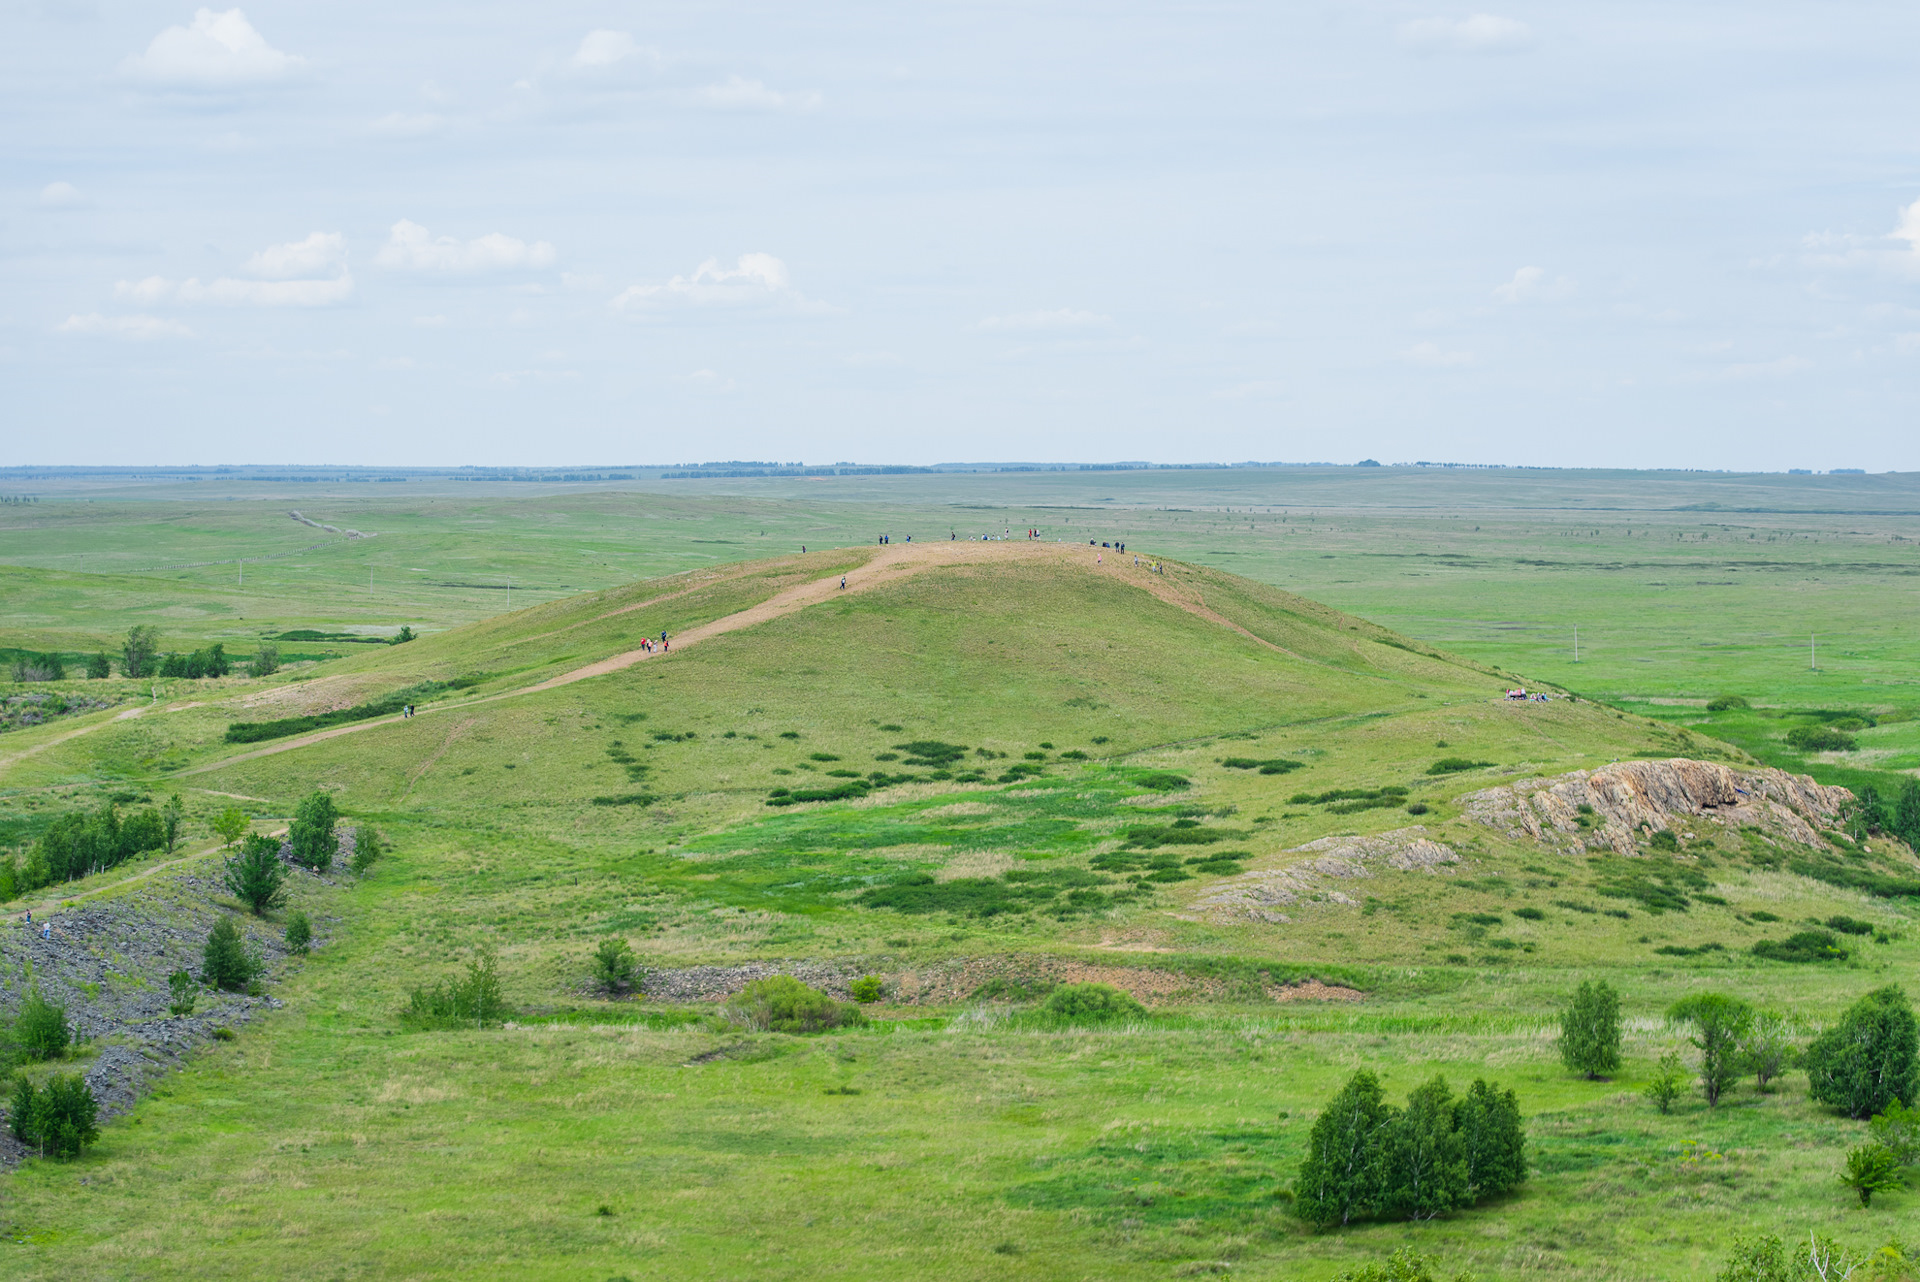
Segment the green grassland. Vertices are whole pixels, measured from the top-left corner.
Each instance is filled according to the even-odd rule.
[[[302,889],[328,940],[275,990],[285,1009],[201,1054],[76,1161],[31,1161],[0,1180],[9,1276],[150,1276],[921,1277],[1326,1277],[1411,1243],[1489,1278],[1706,1278],[1737,1231],[1829,1232],[1859,1246],[1910,1233],[1913,1193],[1883,1194],[1864,1212],[1833,1176],[1865,1129],[1809,1102],[1803,1076],[1661,1117],[1637,1093],[1678,1035],[1657,1017],[1681,995],[1727,990],[1815,1028],[1868,988],[1909,980],[1920,955],[1911,899],[1875,898],[1792,872],[1802,853],[1706,824],[1674,854],[1568,858],[1472,822],[1457,798],[1496,783],[1653,755],[1783,763],[1834,779],[1897,780],[1917,746],[1896,685],[1911,671],[1899,516],[1779,508],[1900,508],[1911,496],[1875,477],[1752,482],[1555,480],[1390,473],[847,478],[510,498],[487,493],[326,507],[317,496],[220,502],[95,493],[122,531],[86,549],[104,559],[135,537],[184,562],[246,540],[245,520],[277,511],[285,541],[314,541],[283,509],[380,536],[341,543],[299,583],[300,553],[260,571],[260,629],[430,626],[415,643],[359,648],[261,680],[86,683],[120,702],[0,735],[0,846],[19,847],[65,810],[181,791],[196,833],[229,802],[270,823],[316,786],[397,848],[368,878]],[[1435,1072],[1519,1089],[1534,1173],[1509,1199],[1431,1222],[1308,1232],[1283,1197],[1316,1110],[1356,1066],[1376,1069],[1395,1097]],[[668,630],[675,636],[867,562],[873,528],[965,512],[992,522],[1097,529],[1171,560],[1150,582],[1038,557],[928,569],[565,686],[527,688]],[[616,935],[656,968],[807,960],[889,980],[873,1026],[808,1037],[742,1032],[701,1004],[601,1000],[588,989],[588,955]],[[137,569],[83,576],[22,527],[0,535],[39,620],[3,638],[34,651],[224,598],[205,566],[139,594]],[[1295,866],[1307,841],[1419,825],[1465,860],[1441,873],[1373,865],[1264,921],[1210,911],[1202,901],[1239,875]],[[1825,596],[1767,582],[1658,600],[1641,580],[1680,567],[1702,503],[1759,506],[1750,552],[1834,581]],[[389,534],[406,564],[440,567],[496,551],[551,590],[498,615],[468,588],[357,602],[352,577]],[[480,943],[497,945],[519,1019],[503,1030],[407,1032],[398,1011]],[[1609,1082],[1569,1076],[1553,1053],[1553,1016],[1579,980],[1604,975],[1626,994],[1628,1064]],[[345,704],[458,676],[481,680],[421,698],[421,712],[297,746],[225,743],[227,725]],[[1153,1014],[1121,1028],[1060,1028],[1033,1021],[1023,994],[1074,976],[1140,978]],[[1807,599],[1857,626],[1858,655],[1796,686],[1781,615]],[[1792,966],[1748,949],[1839,914],[1872,924],[1845,961]],[[1614,614],[1617,638],[1662,638],[1645,657],[1599,647],[1560,667],[1544,635],[1561,609]],[[1783,736],[1825,708],[1871,714],[1854,752],[1800,755]],[[36,915],[94,896],[142,896],[155,856],[37,896]],[[563,578],[561,552],[622,541],[632,559]],[[1603,700],[1500,701],[1515,672]],[[211,611],[175,624],[184,642],[257,636]],[[1288,986],[1308,978],[1361,991],[1358,1003],[1298,1001]],[[787,806],[783,794],[858,783],[854,796]],[[1861,866],[1913,869],[1908,853],[1879,842]],[[1746,694],[1755,707],[1708,714],[1717,693]],[[1374,808],[1300,799],[1371,792]],[[917,766],[928,740],[965,751]],[[1435,776],[1441,758],[1487,763]]]

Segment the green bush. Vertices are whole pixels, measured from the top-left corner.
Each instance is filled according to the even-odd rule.
[[[1424,773],[1434,776],[1490,767],[1497,763],[1489,761],[1480,761],[1462,757],[1446,757],[1432,763]]]
[[[1401,1247],[1385,1262],[1369,1264],[1337,1274],[1334,1282],[1444,1282],[1437,1271],[1437,1261],[1410,1248]],[[1451,1282],[1475,1282],[1474,1275],[1467,1270],[1454,1274]]]
[[[204,945],[201,981],[210,987],[232,991],[243,991],[264,970],[264,962],[258,954],[246,947],[240,932],[232,919],[224,916],[216,921]]]
[[[596,986],[610,994],[622,992],[634,985],[639,968],[637,959],[628,941],[622,938],[610,938],[601,941],[596,948],[593,958],[593,975]]]
[[[1739,710],[1744,710],[1751,707],[1750,702],[1745,698],[1737,695],[1723,694],[1710,699],[1706,705],[1706,710],[1711,713]]]
[[[850,994],[858,1004],[871,1004],[880,1001],[884,995],[884,982],[879,976],[868,974],[854,981],[849,988]]]
[[[1840,1177],[1841,1182],[1856,1193],[1863,1208],[1869,1207],[1874,1193],[1898,1189],[1905,1184],[1905,1171],[1896,1154],[1883,1146],[1871,1142],[1849,1150],[1845,1168]]]
[[[1830,929],[1844,934],[1862,936],[1873,934],[1875,929],[1872,923],[1842,915],[1828,917],[1824,924]]]
[[[98,1139],[98,1105],[92,1091],[81,1074],[52,1075],[43,1086],[37,1087],[24,1073],[15,1079],[10,1101],[9,1124],[14,1137],[23,1144],[38,1149],[41,1154],[61,1157],[75,1155]]]
[[[905,764],[911,766],[950,767],[966,755],[969,750],[966,746],[931,740],[920,740],[893,745],[895,749],[905,754]]]
[[[338,813],[331,795],[325,791],[317,790],[310,793],[298,803],[289,833],[292,858],[297,862],[317,872],[326,872],[330,867],[337,849],[335,829]]]
[[[1592,1081],[1616,1071],[1620,1067],[1622,1039],[1618,994],[1603,980],[1582,982],[1561,1018],[1560,1054],[1566,1067]]]
[[[1749,950],[1752,955],[1763,959],[1794,963],[1807,963],[1845,960],[1849,953],[1832,932],[1822,929],[1796,932],[1785,940],[1757,940]]]
[[[182,967],[168,976],[170,999],[169,1008],[170,1014],[177,1017],[191,1015],[197,1002],[198,985],[189,972]]]
[[[1537,921],[1544,920],[1546,915],[1543,910],[1532,906],[1523,906],[1513,910],[1516,917],[1528,920]]]
[[[1683,1067],[1678,1053],[1670,1051],[1660,1058],[1655,1074],[1642,1093],[1654,1103],[1661,1114],[1668,1114],[1676,1101],[1685,1093],[1688,1076]]]
[[[307,954],[311,945],[312,933],[310,920],[304,912],[296,910],[288,916],[285,931],[285,943],[289,952],[303,956]]]
[[[1808,1047],[1804,1059],[1812,1099],[1836,1107],[1852,1118],[1865,1118],[1884,1111],[1893,1101],[1912,1108],[1920,1088],[1920,1030],[1902,989],[1888,985],[1865,995],[1846,1010],[1834,1027],[1825,1031]]]
[[[362,823],[356,826],[354,837],[354,851],[349,865],[354,874],[364,876],[378,859],[384,857],[388,849],[387,845],[375,828],[370,823]]]
[[[14,1023],[14,1040],[24,1054],[32,1060],[50,1060],[63,1055],[72,1038],[64,1007],[47,1000],[35,984],[24,999]]]
[[[229,893],[258,916],[263,916],[284,904],[286,897],[285,880],[288,872],[279,859],[279,843],[273,838],[259,834],[251,834],[242,843],[239,850],[225,861],[221,880]]]
[[[1857,741],[1849,734],[1824,726],[1800,726],[1787,731],[1786,742],[1791,746],[1804,752],[1835,751],[1853,751],[1857,746]]]
[[[1701,1052],[1700,1079],[1709,1107],[1716,1108],[1723,1094],[1731,1088],[1743,1070],[1740,1046],[1755,1018],[1753,1008],[1741,999],[1714,993],[1692,995],[1673,1004],[1666,1013],[1670,1022],[1692,1026],[1690,1041]]]
[[[469,960],[464,975],[445,979],[431,988],[417,988],[411,992],[408,1006],[402,1013],[403,1021],[416,1028],[482,1027],[489,1023],[498,1023],[513,1013],[505,999],[503,983],[499,974],[497,954],[490,945],[480,945]]]
[[[1078,1022],[1104,1022],[1116,1020],[1145,1018],[1148,1013],[1145,1007],[1128,993],[1103,983],[1078,983],[1063,985],[1053,990],[1040,1009],[1046,1014],[1062,1020]]]
[[[844,1026],[856,1026],[866,1023],[866,1017],[855,1005],[840,1002],[790,976],[778,975],[748,983],[725,1007],[731,1018],[756,1030],[789,1033],[811,1033]]]

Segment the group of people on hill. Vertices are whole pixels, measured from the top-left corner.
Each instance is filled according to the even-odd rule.
[[[879,545],[889,545],[892,537],[888,534],[882,533],[879,537]],[[911,535],[906,535],[902,542],[911,542]]]
[[[651,637],[643,638],[640,647],[643,651],[651,653],[657,650],[663,653],[670,650],[668,633],[663,629],[657,643]]]

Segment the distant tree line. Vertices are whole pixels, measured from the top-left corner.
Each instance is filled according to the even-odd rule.
[[[1871,784],[1863,785],[1845,814],[1845,824],[1856,842],[1876,833],[1898,837],[1910,847],[1920,850],[1920,780],[1909,778],[1902,785],[1897,797],[1883,798]]]

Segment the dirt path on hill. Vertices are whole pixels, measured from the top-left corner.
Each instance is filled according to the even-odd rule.
[[[1263,639],[1207,607],[1196,594],[1151,571],[1146,556],[1136,568],[1129,553],[1083,545],[1021,541],[893,543],[880,548],[863,567],[847,572],[845,589],[838,574],[786,588],[761,603],[671,636],[671,650],[630,650],[521,688],[467,700],[426,705],[416,710],[415,717],[449,713],[556,688],[620,671],[644,662],[665,659],[712,638],[773,621],[834,598],[890,586],[925,571],[954,566],[1003,563],[1044,563],[1082,566],[1087,572],[1112,576],[1198,618],[1233,631],[1262,646],[1307,662],[1319,663]],[[397,715],[345,725],[294,738],[181,772],[182,777],[200,774],[400,721]],[[682,594],[677,592],[609,613],[623,613]]]
[[[48,909],[66,902],[77,902],[146,880],[161,872],[219,852],[223,847],[219,842],[214,843],[155,865],[127,878],[77,892],[67,890],[71,882],[42,888],[43,898],[33,903],[17,901],[7,909],[8,915],[18,918],[37,909],[45,920]],[[284,836],[289,829],[282,827],[265,834],[269,836]]]
[[[0,757],[0,772],[19,762],[52,747],[119,721],[138,717],[146,711],[146,704],[119,713],[110,718],[71,730],[16,753]]]

